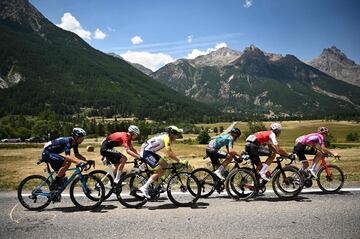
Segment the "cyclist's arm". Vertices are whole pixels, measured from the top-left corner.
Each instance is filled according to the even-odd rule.
[[[329,154],[331,156],[335,156],[335,154],[331,152],[331,151],[324,147],[321,147],[321,145],[318,149],[321,153],[325,154]]]
[[[127,154],[128,154],[136,158],[140,158],[140,156],[136,150],[135,148],[131,147],[127,147],[126,150]]]
[[[179,163],[180,161],[180,160],[176,155],[171,149],[171,148],[166,151],[167,156]]]
[[[291,155],[284,150],[278,145],[272,145],[270,144],[269,146],[271,150],[280,155],[288,157]]]
[[[87,161],[86,157],[85,157],[79,153],[78,153],[74,155],[76,156],[75,157],[80,160],[85,161]]]

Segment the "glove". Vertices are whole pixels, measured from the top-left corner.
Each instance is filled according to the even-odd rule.
[[[184,165],[188,165],[188,161],[186,160],[180,160],[179,163]]]
[[[93,160],[87,160],[88,163],[90,167],[93,166],[95,167],[95,161]]]

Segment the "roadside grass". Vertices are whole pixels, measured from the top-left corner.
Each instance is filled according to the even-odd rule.
[[[332,134],[336,140],[335,145],[337,148],[331,150],[337,152],[342,156],[341,160],[334,163],[342,168],[346,176],[346,185],[360,185],[360,160],[359,156],[360,150],[360,142],[349,143],[345,141],[346,135],[350,132],[356,132],[360,133],[360,124],[343,121],[324,121],[318,120],[316,121],[290,121],[282,122],[284,129],[279,138],[280,143],[288,152],[292,152],[295,139],[301,135],[315,131],[319,126],[323,125],[330,128]],[[12,190],[16,189],[22,179],[30,175],[37,174],[46,175],[43,170],[46,164],[37,165],[36,163],[41,154],[42,150],[43,144],[25,144],[0,144],[0,190]],[[207,167],[211,169],[210,160],[204,158],[206,145],[192,144],[186,144],[179,142],[172,145],[173,151],[181,158],[189,161],[192,168]],[[91,159],[96,160],[96,169],[107,169],[101,162],[101,157],[99,152],[102,139],[96,139],[86,139],[80,147],[80,153]],[[244,150],[244,139],[240,138],[235,144],[235,148],[238,152]],[[86,152],[85,147],[90,144],[95,147],[95,152]],[[247,129],[246,123],[242,122],[238,125],[243,131]],[[221,123],[217,124],[210,124],[218,126],[221,125],[227,128],[230,123]],[[184,135],[184,139],[190,138],[194,139],[197,135]],[[126,165],[125,170],[129,170],[134,166],[130,163]],[[135,144],[135,148],[140,150],[140,144]],[[116,148],[125,154],[123,148]],[[131,156],[128,156],[129,162],[133,161]],[[270,125],[270,122],[265,122],[266,127]],[[328,159],[330,164],[332,159]],[[298,162],[296,166],[301,166]]]

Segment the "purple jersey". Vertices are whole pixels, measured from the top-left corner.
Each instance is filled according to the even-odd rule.
[[[297,138],[295,142],[298,143],[300,143],[306,145],[316,146],[318,143],[321,147],[325,147],[324,138],[324,136],[322,134],[318,133],[312,133],[310,134],[301,136]]]

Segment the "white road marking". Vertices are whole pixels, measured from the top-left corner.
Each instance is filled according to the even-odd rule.
[[[19,204],[18,202],[12,209],[9,215],[9,216],[11,220],[12,221],[16,223],[20,223],[21,220],[29,217],[38,217],[42,215],[47,215],[54,216],[49,220],[54,220],[56,218],[56,214],[55,213],[45,212],[40,212],[39,214],[35,213],[37,214],[26,215],[16,220],[13,217],[13,213],[15,209]]]

